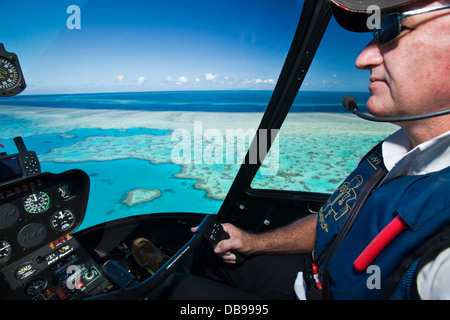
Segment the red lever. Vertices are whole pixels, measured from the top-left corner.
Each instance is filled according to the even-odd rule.
[[[404,230],[407,224],[400,216],[397,216],[376,236],[362,252],[354,262],[354,268],[359,271],[365,271],[370,264],[387,245]]]

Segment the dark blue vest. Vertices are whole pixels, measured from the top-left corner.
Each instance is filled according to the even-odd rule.
[[[381,185],[369,198],[360,212],[350,231],[333,256],[328,268],[330,280],[331,298],[336,299],[378,299],[382,297],[383,293],[389,282],[390,276],[397,266],[408,253],[446,225],[450,224],[450,167],[435,173],[416,176],[403,176],[395,178]],[[363,184],[374,171],[381,159],[381,154],[377,148],[370,156],[363,160],[353,173],[347,178],[341,186],[330,198],[319,212],[315,257],[325,256],[327,247],[337,234],[346,214],[353,203]],[[354,269],[353,262],[384,227],[398,215],[406,221],[408,226],[379,254],[371,264],[372,268],[361,272]],[[379,281],[379,286],[373,284]]]

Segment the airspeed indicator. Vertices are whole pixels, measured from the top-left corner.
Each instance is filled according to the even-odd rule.
[[[49,208],[50,204],[50,197],[45,192],[39,191],[41,192],[35,192],[25,197],[23,203],[24,209],[29,213],[33,214],[37,214],[41,213],[45,211]]]

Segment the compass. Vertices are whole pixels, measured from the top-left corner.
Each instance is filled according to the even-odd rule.
[[[4,45],[0,43],[0,96],[11,96],[16,95],[23,91],[26,86],[20,66],[17,56],[13,53],[7,52],[4,47]]]

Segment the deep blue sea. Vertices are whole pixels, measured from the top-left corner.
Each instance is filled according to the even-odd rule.
[[[102,93],[98,94],[30,95],[0,99],[0,142],[8,154],[17,153],[12,138],[22,136],[29,150],[35,151],[40,157],[42,170],[57,173],[76,168],[87,172],[91,180],[91,192],[85,220],[80,229],[102,222],[139,214],[163,212],[190,212],[217,213],[239,167],[239,163],[234,165],[225,164],[213,165],[207,163],[187,165],[176,164],[170,159],[175,143],[171,135],[184,119],[193,122],[205,115],[222,129],[232,125],[247,125],[256,127],[271,97],[271,91],[191,91],[183,92]],[[279,186],[284,183],[286,188],[293,190],[313,191],[317,185],[327,193],[335,187],[365,149],[384,137],[390,129],[362,129],[363,133],[354,131],[353,125],[348,125],[345,119],[354,117],[341,117],[347,112],[340,103],[347,92],[300,92],[290,111],[298,113],[318,112],[318,116],[310,116],[308,125],[321,131],[287,132],[280,139],[280,153],[284,157],[277,180],[262,182],[259,186],[270,188]],[[341,147],[346,144],[354,150],[348,156],[352,161],[346,166],[340,164],[335,167],[341,176],[330,178],[330,164],[323,159],[349,153]],[[369,93],[352,92],[362,110]],[[330,114],[339,114],[342,119],[325,127]],[[319,151],[319,146],[326,143],[330,152]],[[130,195],[136,196],[131,205],[125,201]],[[144,197],[156,192],[158,196],[149,200]],[[310,167],[309,172],[303,170],[307,161]],[[204,143],[204,151],[213,145]],[[313,148],[312,152],[305,153],[304,148]]]
[[[168,91],[166,92],[113,93],[83,94],[43,95],[23,95],[0,100],[0,105],[34,106],[39,107],[72,108],[127,110],[168,111],[190,111],[213,112],[264,112],[272,95],[272,91],[194,91],[174,92]],[[348,94],[352,94],[356,99],[361,110],[365,112],[365,103],[369,96],[369,92],[357,92],[313,91],[302,92],[298,94],[290,111],[297,112],[348,112],[342,106],[342,98]]]

